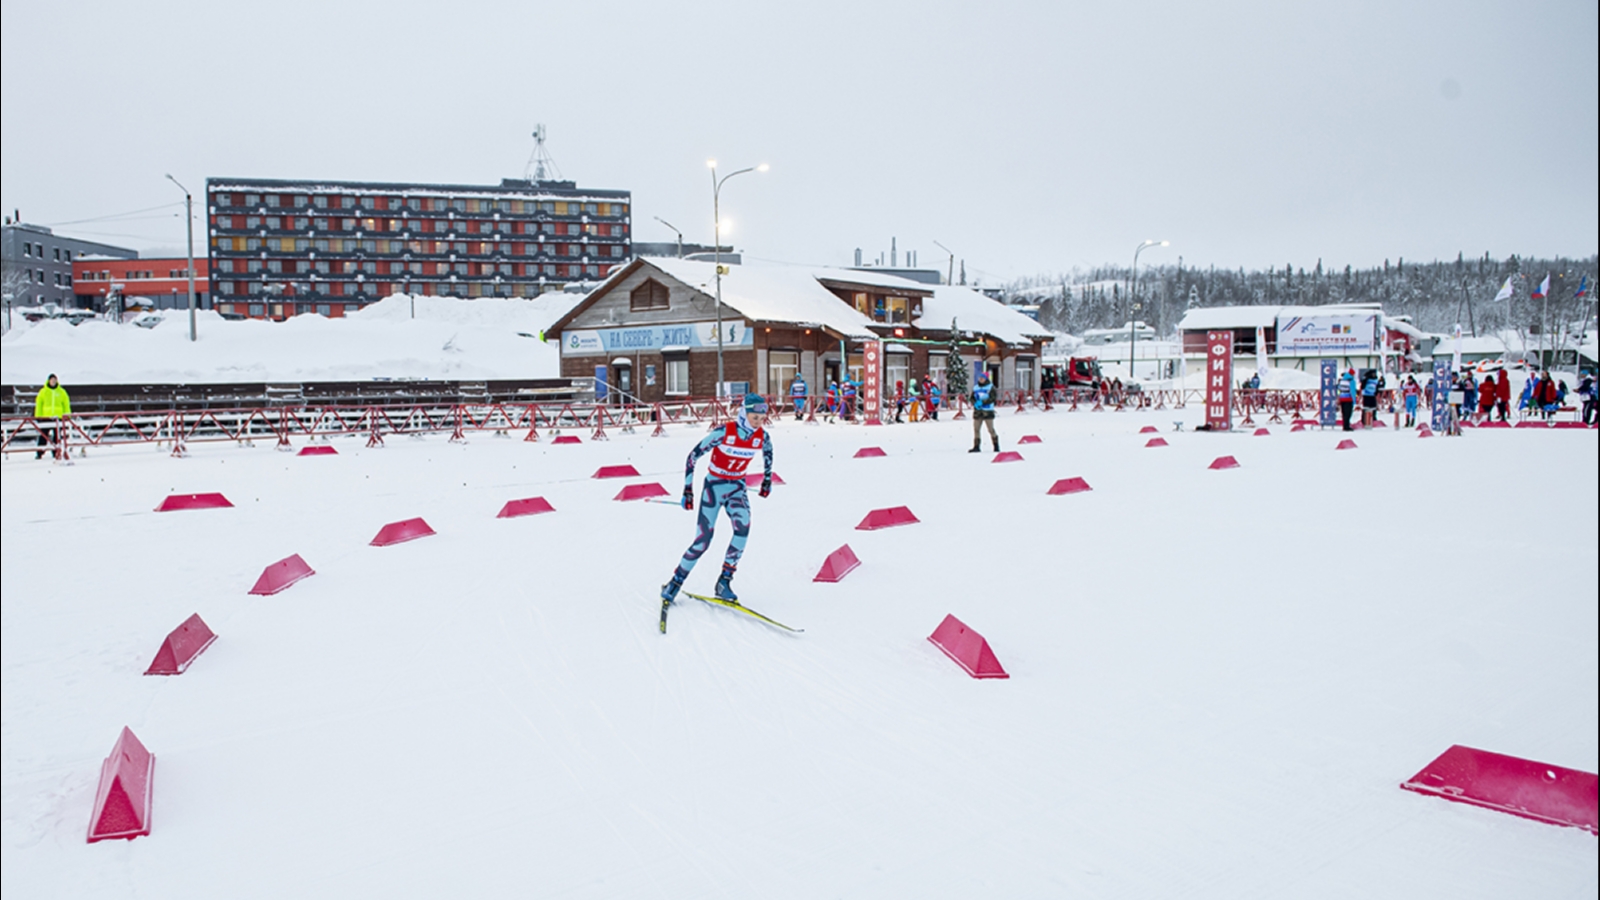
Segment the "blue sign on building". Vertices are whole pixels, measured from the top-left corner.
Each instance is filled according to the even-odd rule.
[[[607,366],[598,364],[595,368],[595,398],[597,402],[605,400],[607,395]]]
[[[1436,432],[1443,433],[1447,431],[1447,420],[1449,412],[1449,402],[1451,363],[1449,359],[1436,357],[1434,361],[1433,374],[1433,398],[1431,408],[1431,428]]]
[[[1319,409],[1319,422],[1322,427],[1334,427],[1338,421],[1337,384],[1337,372],[1338,360],[1324,357],[1320,360]]]

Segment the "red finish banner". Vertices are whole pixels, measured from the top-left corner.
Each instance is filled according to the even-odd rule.
[[[882,345],[881,341],[869,341],[864,343],[863,354],[863,374],[862,397],[865,424],[872,425],[881,424],[881,359]]]
[[[1231,409],[1233,335],[1231,331],[1208,331],[1206,336],[1205,393],[1206,425],[1211,430],[1232,430]]]

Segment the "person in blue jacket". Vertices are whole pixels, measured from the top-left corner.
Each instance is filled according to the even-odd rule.
[[[1354,368],[1350,368],[1339,378],[1338,387],[1338,401],[1344,431],[1352,431],[1351,421],[1357,388]]]
[[[994,451],[999,452],[998,438],[994,425],[997,392],[991,383],[987,371],[980,371],[971,394],[973,409],[974,442],[970,452],[975,453],[980,451],[981,439],[981,428],[986,424],[991,439]]]
[[[805,411],[808,391],[807,384],[801,375],[797,373],[794,378],[789,388],[790,398],[797,421],[802,419]]]

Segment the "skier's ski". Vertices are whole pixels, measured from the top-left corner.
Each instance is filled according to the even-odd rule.
[[[698,599],[711,605],[718,606],[745,614],[768,624],[792,633],[803,633],[804,629],[791,627],[753,610],[735,601],[730,601],[715,597],[696,594],[685,591],[683,595]]]
[[[661,604],[660,623],[660,633],[665,634],[667,629],[667,621],[668,611],[672,601],[668,599],[663,599]]]

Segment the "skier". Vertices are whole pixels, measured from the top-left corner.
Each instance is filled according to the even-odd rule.
[[[928,417],[933,421],[937,421],[942,392],[938,385],[930,379],[928,383],[928,387],[926,392]]]
[[[981,427],[986,424],[995,452],[999,452],[998,439],[994,425],[996,392],[990,381],[987,371],[980,371],[977,376],[977,382],[972,391],[974,442],[970,452],[975,453],[980,451],[981,437]]]
[[[764,430],[768,412],[767,402],[758,394],[747,393],[735,421],[709,434],[694,447],[687,458],[682,504],[685,510],[694,510],[693,482],[696,463],[701,456],[710,453],[711,457],[701,493],[696,535],[668,582],[661,587],[661,598],[664,604],[674,601],[690,572],[711,543],[719,509],[726,508],[734,532],[725,555],[725,561],[714,591],[715,597],[732,602],[738,601],[731,583],[746,543],[750,524],[750,509],[745,480],[745,470],[758,451],[762,455],[763,473],[759,496],[769,497],[772,484],[772,445]]]

